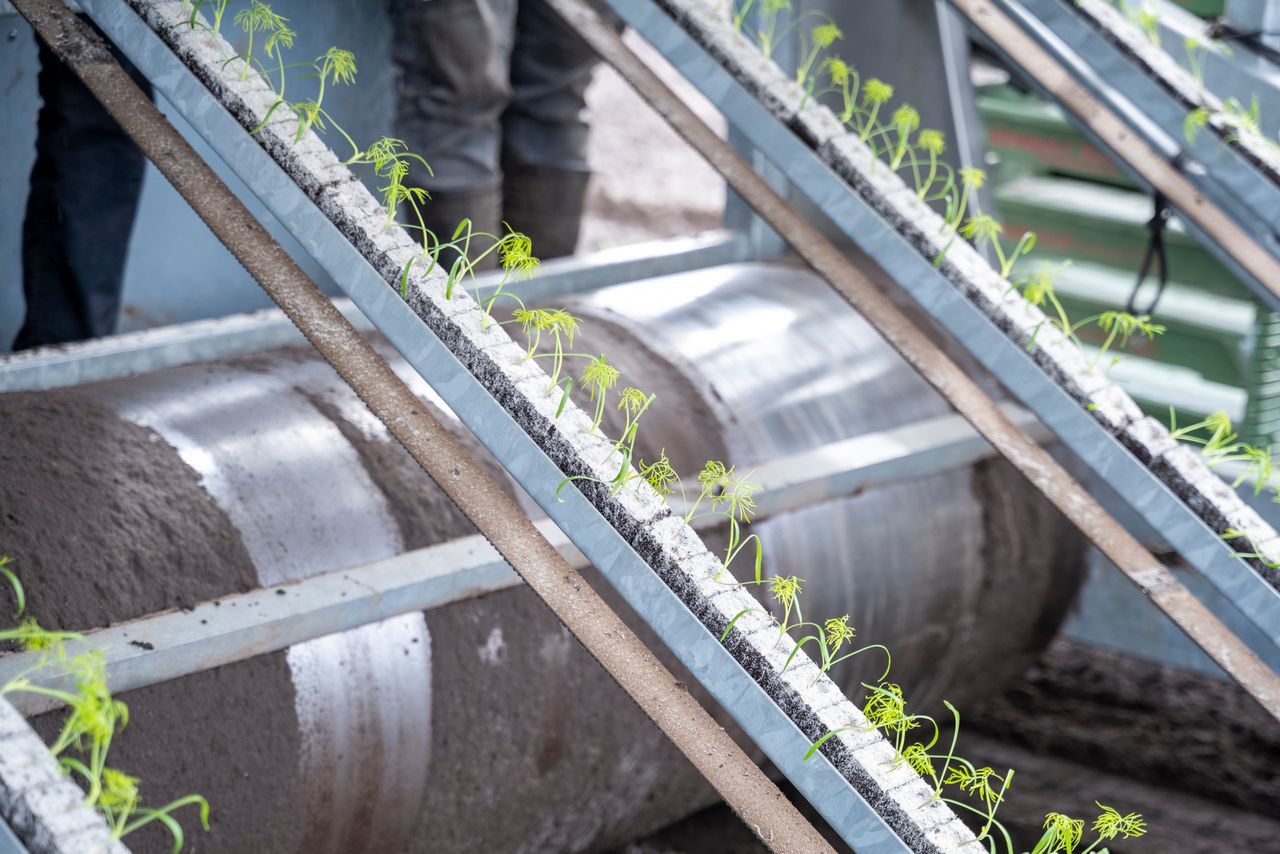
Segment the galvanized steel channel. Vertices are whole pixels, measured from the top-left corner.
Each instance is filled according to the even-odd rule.
[[[67,346],[47,347],[0,356],[0,392],[50,389],[104,380],[306,342],[280,310],[273,308],[247,314],[197,321],[85,341]],[[522,285],[522,295],[528,302],[587,292],[645,276],[682,272],[757,258],[757,250],[748,235],[719,229],[691,238],[643,243],[547,262],[541,266],[538,278]],[[337,299],[334,304],[359,331],[370,331],[375,328],[348,299]],[[500,273],[478,275],[476,285],[482,294],[498,282]]]
[[[583,496],[569,489],[558,503],[543,486],[561,481],[564,475],[296,185],[132,10],[117,0],[85,0],[84,10],[192,125],[333,278],[522,486],[539,497],[541,506],[723,706],[844,839],[861,852],[901,852],[910,850],[825,758],[803,761],[811,742]]]
[[[956,289],[817,156],[815,152],[786,127],[663,11],[653,4],[603,0],[613,11],[651,43],[723,112],[731,125],[771,160],[783,174],[860,248],[875,261],[1104,481],[1261,631],[1269,643],[1253,650],[1274,671],[1280,671],[1280,594],[1242,561],[1232,556],[1216,533],[1031,360],[1027,353]]]

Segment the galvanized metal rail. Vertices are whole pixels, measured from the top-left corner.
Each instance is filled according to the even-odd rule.
[[[1022,300],[966,243],[956,241],[940,268],[933,263],[945,238],[940,219],[882,165],[877,170],[868,151],[825,107],[813,102],[785,74],[728,26],[712,4],[703,0],[659,0],[660,5],[606,0],[613,10],[650,42],[720,107],[733,127],[768,157],[788,179],[894,279],[1131,506],[1260,629],[1271,644],[1280,647],[1280,593],[1226,547],[1217,534],[1144,463],[1164,465],[1191,495],[1212,494],[1228,511],[1236,526],[1263,539],[1276,535],[1188,451],[1179,448],[1116,387],[1092,373],[1075,348],[1043,325],[1045,317]],[[1280,714],[1277,678],[1179,584],[1165,585],[1166,570],[1115,524],[1054,465],[1047,468],[1031,464],[1033,478],[1058,490],[1068,513],[1097,535],[1104,551],[1119,548],[1131,578],[1187,631],[1216,661],[1254,685],[1255,695],[1275,714]],[[677,130],[698,133],[702,145],[741,179],[751,181],[750,171],[673,98],[652,86],[662,104],[659,111],[677,115]],[[760,196],[771,219],[788,210],[762,190]],[[1026,468],[1025,443],[1016,439],[1005,445]],[[1027,342],[1039,331],[1034,349]]]
[[[1228,142],[1229,130],[1211,126],[1188,141],[1183,123],[1191,108],[1217,101],[1204,93],[1191,77],[1153,46],[1144,68],[1128,41],[1112,34],[1112,27],[1131,27],[1113,8],[1108,15],[1090,1],[1091,14],[1061,0],[950,0],[975,29],[1046,92],[1065,107],[1069,115],[1141,182],[1159,191],[1178,210],[1189,229],[1273,311],[1280,310],[1280,204],[1280,186],[1269,152],[1248,150],[1244,141]],[[1162,68],[1166,76],[1152,74],[1152,67]]]
[[[452,435],[314,285],[129,78],[97,35],[56,0],[20,0],[15,4],[44,42],[69,66],[135,142],[415,460],[596,659],[770,849],[782,852],[833,850],[754,763],[521,512],[515,501]],[[488,423],[506,418],[506,451],[497,457],[510,465],[514,448],[525,460],[541,452],[469,375],[470,385],[480,392],[469,399],[457,393],[459,364],[452,384],[441,382],[440,370],[424,370],[422,352],[430,349],[434,335],[419,323],[412,361],[463,418],[484,406]],[[602,530],[617,533],[580,495],[563,502],[578,512],[564,514],[585,529],[577,537],[588,554],[622,563],[625,544],[601,548]],[[708,670],[746,695],[750,678],[685,610],[684,614],[721,655],[719,660],[706,655],[690,669],[708,681]],[[642,563],[649,589],[637,578],[628,588],[657,600],[665,594],[668,610],[684,606]],[[543,454],[538,489],[529,490],[548,498],[550,485],[567,477]],[[671,638],[670,624],[680,625],[677,611],[655,626],[663,637]],[[375,272],[378,290],[391,296],[390,305],[407,307]],[[377,320],[376,307],[357,300]],[[765,696],[775,717],[786,719]],[[790,761],[803,762],[801,750]]]
[[[255,313],[195,321],[82,342],[73,347],[45,347],[0,356],[0,392],[49,389],[113,378],[303,342],[302,336],[278,309],[264,309]],[[522,295],[527,301],[541,301],[636,280],[644,275],[663,275],[756,259],[760,256],[748,235],[718,229],[694,237],[627,245],[585,255],[547,261],[540,266],[538,279],[523,284]],[[375,327],[348,299],[337,299],[334,304],[359,331],[372,331]],[[482,294],[496,286],[501,273],[488,273],[477,276],[477,290]]]

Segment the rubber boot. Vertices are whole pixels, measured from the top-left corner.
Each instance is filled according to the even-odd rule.
[[[449,243],[457,227],[463,219],[470,218],[473,233],[486,233],[500,236],[506,230],[502,228],[500,208],[502,203],[502,190],[496,185],[491,187],[458,191],[436,190],[431,192],[431,198],[423,206],[423,216],[428,228],[433,231],[440,242]],[[497,253],[491,253],[477,264],[476,270],[494,269],[498,262]],[[447,250],[441,254],[440,263],[448,270],[458,257],[456,253]],[[471,246],[472,258],[489,248],[491,242],[483,238]]]
[[[540,260],[572,255],[577,247],[590,172],[504,163],[503,206],[503,219],[513,229],[524,233],[531,238],[533,252]]]

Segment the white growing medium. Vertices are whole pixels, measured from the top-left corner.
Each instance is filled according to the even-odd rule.
[[[10,703],[0,697],[0,814],[32,854],[127,854],[128,848],[113,838],[103,816],[85,804],[85,795],[59,767],[57,762],[43,742]]]
[[[823,753],[914,852],[980,852],[984,848],[909,766],[894,762],[893,748],[803,651],[783,670],[796,646],[743,588],[735,585],[693,530],[638,476],[617,492],[596,481],[611,482],[623,461],[610,440],[590,432],[591,418],[571,401],[559,416],[560,390],[551,388],[548,376],[496,322],[486,322],[475,301],[460,288],[446,300],[444,274],[414,266],[407,277],[407,303],[566,474],[590,479],[576,481],[581,491],[706,626],[718,636],[744,611],[724,645],[812,741],[835,729],[850,728],[823,744]],[[312,132],[295,142],[296,118],[279,107],[256,135],[262,145],[393,288],[400,289],[402,273],[420,251],[408,233],[388,219],[386,211]],[[180,0],[128,0],[132,6],[247,130],[259,127],[276,98],[256,74],[242,75],[239,61],[225,62],[235,51],[218,35],[188,26],[189,11]],[[793,87],[771,84],[777,113],[784,117],[800,106]],[[752,70],[761,74],[765,68],[756,55]]]
[[[1151,76],[1190,110],[1202,108],[1210,113],[1209,125],[1227,144],[1237,147],[1274,182],[1280,183],[1280,152],[1256,135],[1238,132],[1228,121],[1222,101],[1199,82],[1166,51],[1151,42],[1144,32],[1115,7],[1105,0],[1078,0],[1076,7],[1084,20],[1104,37],[1133,59]]]
[[[790,128],[877,213],[931,263],[946,249],[939,272],[1012,340],[1027,348],[1035,363],[1158,476],[1204,521],[1221,535],[1231,528],[1249,535],[1230,544],[1236,551],[1262,553],[1268,561],[1247,560],[1268,583],[1280,590],[1280,571],[1266,565],[1280,559],[1280,535],[1204,464],[1198,456],[1170,440],[1166,428],[1144,415],[1128,394],[1092,366],[1081,351],[975,249],[946,226],[942,217],[863,143],[856,134],[848,132],[829,107],[806,98],[793,81],[773,62],[759,62],[761,52],[746,36],[734,32],[723,8],[713,0],[657,0],[658,4],[751,93],[772,93],[766,101],[771,111]],[[1092,6],[1103,0],[1084,0]],[[776,95],[790,91],[791,98]]]

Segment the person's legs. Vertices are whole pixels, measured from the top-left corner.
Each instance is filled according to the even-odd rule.
[[[22,237],[23,287],[27,305],[25,320],[12,347],[16,350],[107,335],[115,331],[120,304],[124,265],[145,167],[145,158],[78,78],[41,44],[38,89],[43,103],[39,113],[36,152]],[[121,56],[116,56],[148,93],[148,85]]]
[[[501,186],[500,153],[501,117],[511,97],[508,68],[516,16],[516,0],[392,0],[393,59],[399,70],[396,134],[429,162],[435,175],[413,174],[413,182],[427,189],[432,197],[423,208],[427,226],[445,241],[464,217],[472,219],[475,230],[498,233],[501,219]]]
[[[502,147],[501,164],[504,175],[503,216],[510,226],[531,236],[534,252],[542,258],[573,254],[576,247],[589,175],[587,156],[588,125],[585,119],[585,92],[598,59],[594,53],[544,0],[520,0],[510,74],[513,98],[502,117]]]

